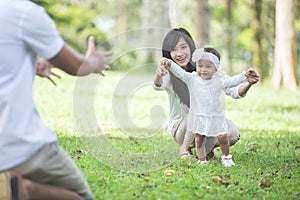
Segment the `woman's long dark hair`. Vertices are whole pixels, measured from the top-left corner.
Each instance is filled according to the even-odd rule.
[[[162,55],[167,58],[172,59],[170,53],[172,51],[173,51],[176,45],[181,38],[182,38],[186,41],[189,46],[191,55],[193,55],[192,54],[196,48],[195,44],[192,37],[188,31],[186,29],[182,28],[175,28],[170,31],[165,37],[163,41],[162,50]],[[170,72],[170,78],[175,92],[178,96],[180,100],[180,102],[190,107],[190,103],[189,92],[187,87],[185,83],[174,75],[174,74]],[[190,61],[185,69],[185,71],[189,72],[196,71],[196,68],[194,64]]]

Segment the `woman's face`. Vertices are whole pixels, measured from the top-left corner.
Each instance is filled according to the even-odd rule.
[[[189,45],[188,44],[184,39],[182,36],[181,38],[178,42],[174,48],[170,53],[171,57],[175,63],[182,67],[182,68],[186,68],[191,58],[191,54]]]

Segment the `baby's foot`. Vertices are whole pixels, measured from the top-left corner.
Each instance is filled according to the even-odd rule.
[[[204,166],[208,165],[208,161],[206,160],[202,161],[198,160],[197,163],[199,163],[199,164]]]
[[[226,155],[222,155],[222,163],[225,167],[229,167],[235,165],[235,164],[232,159],[232,155],[228,154],[230,155],[224,156]]]

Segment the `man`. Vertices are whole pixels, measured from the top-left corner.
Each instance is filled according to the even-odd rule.
[[[89,38],[86,56],[74,51],[66,45],[57,30],[52,20],[47,14],[43,8],[28,0],[0,0],[0,26],[3,27],[0,33],[0,145],[0,199],[73,199],[92,199],[92,194],[84,178],[72,159],[59,147],[55,134],[45,126],[35,107],[32,92],[32,87],[36,69],[35,64],[38,55],[70,75],[83,76],[92,73],[100,73],[110,67],[106,63],[110,61],[112,55],[111,52],[95,52],[94,37]],[[42,67],[46,66],[45,70],[38,71],[39,75],[50,78],[51,66],[44,63],[38,63],[37,66]]]

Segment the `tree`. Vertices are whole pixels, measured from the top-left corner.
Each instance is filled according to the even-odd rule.
[[[227,36],[226,43],[228,55],[228,62],[229,70],[229,74],[231,74],[233,73],[232,60],[232,0],[226,0],[227,6]]]
[[[100,41],[106,40],[107,36],[104,32],[96,27],[95,20],[97,13],[95,10],[90,10],[87,4],[82,1],[77,0],[71,3],[65,0],[64,1],[44,0],[34,0],[34,2],[44,7],[48,13],[54,21],[60,33],[64,39],[66,43],[67,43],[73,48],[83,53],[84,53],[86,49],[87,39],[89,35],[93,35]]]
[[[300,1],[295,1],[295,30],[296,40],[295,44],[296,48],[296,66],[300,66],[300,34]],[[298,79],[299,82],[300,80],[300,67],[299,67],[297,68],[296,69],[296,76]]]
[[[208,1],[206,0],[197,0],[197,9],[196,14],[197,38],[199,42],[200,45],[203,46],[209,43],[209,14]]]
[[[127,15],[127,6],[126,1],[120,1],[117,5],[118,13],[119,13],[117,17],[117,23],[118,33],[122,33],[126,32],[128,28],[127,23],[128,18]],[[127,42],[127,39],[126,34],[121,34],[119,38],[119,43],[123,43]]]
[[[264,27],[265,27],[262,15],[263,15],[262,8],[263,10],[262,4],[262,0],[256,0],[252,2],[253,18],[252,23],[251,21],[251,26],[254,33],[254,40],[252,44],[252,65],[257,68],[259,69],[259,73],[261,78],[261,82],[265,78],[268,72],[267,62],[266,59],[267,59],[265,50],[264,41]]]
[[[148,47],[161,47],[161,43],[163,38],[164,31],[159,29],[168,29],[170,25],[169,16],[169,6],[168,1],[161,1],[143,0],[142,5],[141,11],[142,25],[142,33],[141,38],[142,46],[146,48],[139,52],[138,60],[141,62],[148,61],[156,61],[161,55],[161,51],[157,51],[149,50]]]
[[[276,0],[276,24],[275,43],[274,62],[274,66],[272,76],[272,81],[275,88],[278,88],[282,81],[284,86],[295,91],[297,87],[295,75],[295,50],[294,46],[295,38],[294,25],[293,27],[294,11],[293,9],[294,5],[294,0]]]

